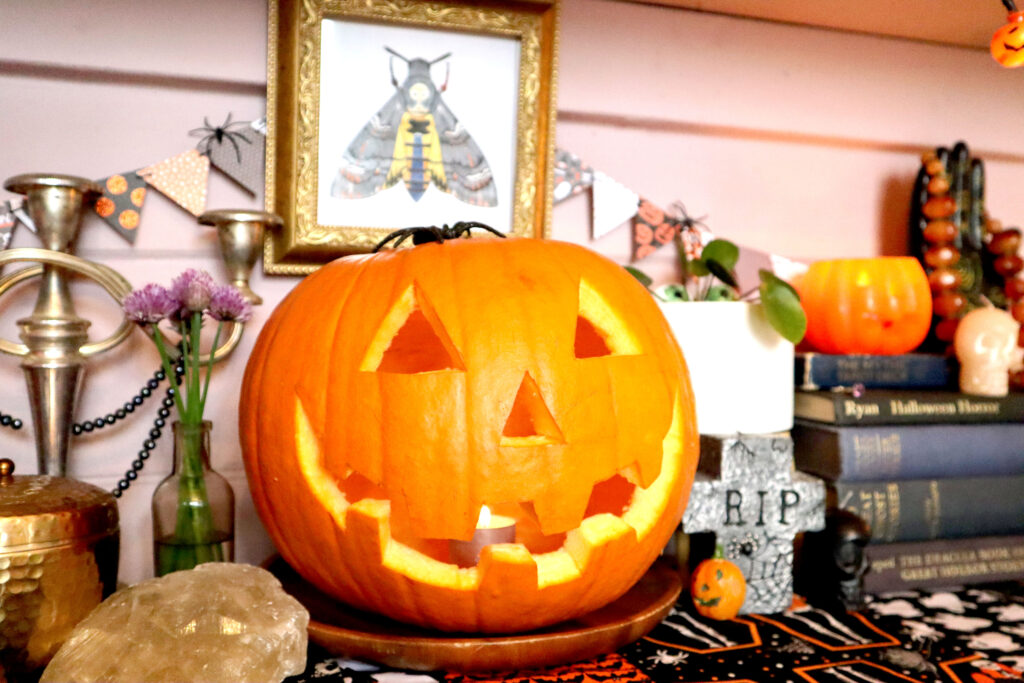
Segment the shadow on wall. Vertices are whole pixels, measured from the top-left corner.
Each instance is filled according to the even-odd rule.
[[[878,211],[877,223],[879,252],[884,256],[904,256],[909,254],[909,243],[908,226],[910,211],[911,194],[913,190],[915,166],[906,175],[890,176],[885,180]]]

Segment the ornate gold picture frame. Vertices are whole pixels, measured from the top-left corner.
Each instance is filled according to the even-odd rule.
[[[304,274],[343,254],[369,251],[388,233],[397,228],[477,220],[508,234],[539,237],[548,235],[552,200],[558,0],[476,0],[436,2],[421,0],[269,0],[266,207],[284,218],[284,228],[264,238],[264,271],[269,274]]]

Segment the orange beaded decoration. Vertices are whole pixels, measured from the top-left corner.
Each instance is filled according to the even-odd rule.
[[[984,211],[984,169],[981,161],[971,158],[966,145],[960,141],[951,150],[942,148],[924,153],[916,184],[911,219],[911,240],[917,255],[925,266],[933,296],[933,312],[932,347],[942,347],[949,353],[960,320],[969,310],[982,305],[995,305],[1009,311],[1018,322],[1024,322],[1024,261],[1019,254],[1022,238],[1021,230],[1014,228],[1004,229],[999,221],[989,218]],[[1011,386],[1017,389],[1024,388],[1024,371],[1011,372]],[[1024,348],[1024,325],[1018,343]]]
[[[1021,230],[1017,228],[1004,229],[1000,221],[990,219],[986,223],[986,248],[992,257],[991,267],[1004,281],[1002,293],[1005,297],[1005,307],[1022,326],[1018,338],[1018,346],[1024,347],[1024,279],[1020,276],[1024,268],[1024,261],[1019,254],[1022,236]],[[1016,389],[1024,388],[1024,369],[1011,371],[1010,378],[1011,386]]]
[[[957,326],[968,300],[960,290],[963,280],[963,273],[957,269],[961,256],[957,246],[959,230],[951,219],[957,211],[957,203],[949,194],[951,183],[944,163],[933,150],[922,155],[923,170],[927,178],[926,186],[927,196],[921,207],[921,213],[926,222],[922,230],[925,245],[922,259],[926,268],[933,297],[933,312],[936,318],[933,329],[935,337],[948,346],[953,340]]]

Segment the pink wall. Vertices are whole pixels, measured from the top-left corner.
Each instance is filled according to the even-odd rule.
[[[988,207],[1011,225],[1023,215],[1016,190],[1024,183],[1023,72],[998,69],[984,52],[601,0],[565,0],[561,38],[558,143],[663,207],[681,199],[694,215],[707,215],[710,229],[735,241],[800,259],[899,252],[904,246],[907,197],[920,150],[964,138],[988,162]],[[186,133],[208,117],[256,118],[264,113],[266,7],[257,0],[73,3],[41,0],[0,3],[0,178],[37,169],[98,178],[158,161],[196,144]],[[95,219],[86,221],[78,253],[116,267],[135,284],[168,280],[186,266],[202,266],[223,278],[211,234],[168,200],[153,191],[144,210],[142,231],[132,248]],[[249,502],[237,442],[237,395],[245,362],[259,326],[296,280],[255,274],[252,287],[266,299],[234,357],[217,369],[208,415],[214,422],[215,466],[229,477],[239,496],[238,558],[257,563],[272,551]],[[156,352],[139,336],[90,366],[78,418],[100,415],[124,401],[157,366]],[[76,441],[72,473],[109,489],[134,459],[156,406],[126,424]],[[168,439],[121,502],[123,538],[122,581],[136,581],[151,573],[148,507],[153,488],[169,469],[169,443]],[[589,238],[589,200],[583,195],[555,208],[554,237],[588,244],[623,263],[629,258],[630,236],[626,226],[593,243]],[[23,381],[15,359],[0,360],[0,411],[29,416]],[[96,338],[113,328],[117,309],[95,287],[77,286],[80,313],[94,320]],[[209,208],[257,207],[262,205],[215,172],[211,177]],[[14,457],[22,473],[35,470],[33,448],[27,431],[0,431],[0,454]],[[15,321],[30,309],[32,286],[0,302],[0,335],[16,338]],[[671,254],[664,250],[643,266],[664,277],[672,272]],[[35,246],[33,235],[20,229],[15,246]]]

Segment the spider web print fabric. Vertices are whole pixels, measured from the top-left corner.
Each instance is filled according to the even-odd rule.
[[[875,596],[862,613],[834,614],[803,605],[777,615],[743,617],[721,622],[701,618],[682,602],[647,637],[619,651],[593,660],[543,670],[489,674],[426,673],[383,669],[367,663],[335,658],[310,643],[310,662],[305,673],[285,680],[300,683],[315,681],[346,683],[535,683],[673,682],[680,681],[731,683],[906,683],[939,681],[943,683],[1007,683],[1024,680],[1024,584],[1001,589],[976,588],[951,592],[912,591]]]

